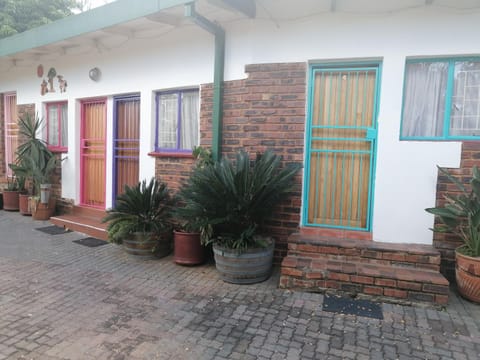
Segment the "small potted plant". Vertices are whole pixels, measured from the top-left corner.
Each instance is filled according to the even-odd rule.
[[[457,288],[461,295],[470,300],[475,302],[480,303],[480,172],[478,168],[474,167],[472,173],[472,177],[468,188],[444,169],[439,167],[439,171],[447,177],[457,188],[459,192],[457,195],[449,196],[445,196],[445,205],[426,209],[426,211],[437,216],[441,223],[433,228],[434,231],[441,232],[448,232],[456,235],[463,240],[463,245],[456,249],[456,276]]]
[[[174,260],[177,264],[186,265],[197,265],[205,262],[206,254],[206,250],[201,241],[201,234],[203,230],[203,226],[202,219],[193,216],[189,210],[184,212],[185,206],[190,203],[191,195],[188,186],[184,185],[177,194],[180,205],[174,209],[174,215],[176,222],[174,233]],[[213,165],[213,160],[211,150],[200,147],[195,147],[191,155],[196,159],[195,168],[201,168]]]
[[[20,193],[17,179],[14,177],[7,177],[7,188],[3,192],[3,206],[4,210],[11,211],[19,211],[19,195]]]
[[[257,155],[256,160],[251,161],[248,153],[241,151],[236,154],[236,160],[234,164],[226,158],[209,166],[195,168],[182,191],[189,194],[189,199],[183,210],[184,215],[196,220],[203,230],[202,239],[203,244],[212,244],[217,269],[222,279],[227,282],[242,284],[259,282],[267,279],[271,274],[274,246],[274,240],[262,231],[263,221],[271,215],[275,206],[288,195],[293,184],[293,177],[301,169],[301,164],[292,164],[282,169],[280,167],[280,157],[269,151]]]
[[[125,191],[117,196],[115,206],[111,209],[107,211],[107,215],[103,218],[102,222],[108,222],[107,230],[110,241],[117,244],[122,244],[125,251],[130,254],[150,257],[154,255],[161,257],[168,255],[171,251],[172,228],[170,211],[173,201],[170,192],[165,183],[152,178],[148,185],[145,179],[133,187],[125,186]]]

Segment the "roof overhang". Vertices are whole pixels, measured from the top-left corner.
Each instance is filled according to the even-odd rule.
[[[136,1],[132,7],[132,0],[118,0],[111,3],[77,15],[68,17],[0,40],[0,57],[13,55],[17,53],[61,41],[121,24],[140,18],[145,17],[152,16],[164,10],[194,2],[191,0],[148,0]]]

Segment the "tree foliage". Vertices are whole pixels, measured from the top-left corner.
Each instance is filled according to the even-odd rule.
[[[0,38],[4,38],[57,20],[73,14],[74,9],[82,10],[82,2],[75,0],[0,0]]]

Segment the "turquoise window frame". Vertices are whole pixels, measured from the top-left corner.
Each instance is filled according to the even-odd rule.
[[[349,230],[363,232],[371,232],[373,227],[374,195],[377,161],[378,127],[378,118],[379,112],[383,64],[383,60],[373,60],[371,61],[356,61],[338,62],[314,63],[310,64],[308,72],[306,133],[304,159],[305,169],[304,167],[303,185],[301,227],[323,228]],[[374,133],[368,133],[367,135],[372,143],[372,147],[371,151],[372,161],[370,165],[370,183],[368,195],[368,204],[367,223],[365,228],[325,224],[319,224],[309,223],[307,218],[308,210],[308,196],[310,164],[309,157],[311,150],[312,131],[313,127],[311,123],[312,113],[312,106],[314,86],[314,76],[317,71],[326,71],[334,69],[339,70],[346,70],[367,69],[376,69],[376,84],[374,104]]]
[[[480,63],[480,57],[440,57],[436,58],[423,58],[407,59],[405,65],[402,98],[402,104],[399,139],[402,141],[444,141],[467,140],[480,140],[480,135],[470,136],[465,136],[449,135],[450,127],[450,122],[454,84],[454,77],[455,63],[458,62],[472,61]],[[434,63],[439,62],[448,63],[448,69],[445,93],[445,107],[443,123],[443,132],[441,136],[402,136],[403,129],[405,100],[407,71],[407,65],[415,63]]]

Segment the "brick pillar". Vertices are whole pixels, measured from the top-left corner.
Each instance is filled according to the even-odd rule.
[[[255,64],[246,66],[247,79],[224,82],[224,87],[222,156],[233,157],[236,151],[243,148],[251,154],[271,149],[283,158],[283,165],[293,162],[303,164],[306,97],[306,79],[307,63],[275,63],[273,64]],[[291,197],[283,202],[275,211],[265,225],[265,232],[275,237],[276,242],[275,260],[278,264],[286,254],[288,236],[297,230],[300,223],[302,176],[300,172],[295,179],[295,185]],[[201,145],[206,146],[211,146],[211,123],[213,94],[212,83],[201,86]]]
[[[6,166],[5,161],[5,138],[4,107],[4,94],[0,92],[0,183],[2,183],[6,182],[5,175]]]

